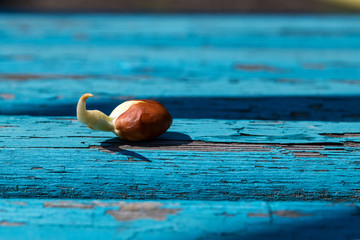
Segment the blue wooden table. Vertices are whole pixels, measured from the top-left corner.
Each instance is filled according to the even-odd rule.
[[[0,14],[0,227],[0,239],[360,239],[360,16],[352,15],[145,15],[64,15]],[[118,104],[128,99],[147,98],[161,101],[175,118],[170,130],[154,141],[137,143],[125,142],[108,133],[92,131],[77,121],[75,111],[78,98],[88,91],[96,96],[88,101],[88,108],[110,113]]]

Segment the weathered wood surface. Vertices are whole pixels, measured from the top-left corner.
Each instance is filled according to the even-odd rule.
[[[349,205],[360,200],[360,107],[360,16],[290,16],[130,15],[1,15],[0,19],[0,128],[0,193],[2,198],[9,198],[0,202],[0,234],[11,239],[43,237],[47,239],[75,236],[79,239],[99,238],[128,239],[180,239],[272,239],[321,239],[326,235],[326,239],[359,239],[359,205]],[[119,103],[129,98],[154,98],[164,103],[175,118],[171,130],[155,141],[144,143],[129,143],[118,140],[110,133],[93,132],[74,119],[77,100],[86,91],[96,95],[87,105],[92,109],[96,108],[108,113]],[[115,200],[95,202],[79,199],[98,199],[169,200],[157,205],[148,214],[146,201],[134,206],[128,203],[116,204]],[[74,203],[49,203],[55,200],[32,200],[35,198],[72,198]],[[151,219],[121,220],[131,216],[166,219],[162,221]],[[233,202],[242,200],[281,201],[288,202]],[[122,212],[124,206],[132,206],[136,213]],[[335,202],[347,202],[340,205],[329,205]],[[294,202],[322,200],[327,202]],[[220,199],[227,202],[207,202]],[[178,200],[205,200],[196,202]]]
[[[6,236],[7,240],[32,239],[122,239],[126,240],[143,239],[237,239],[251,240],[262,239],[288,239],[292,240],[313,239],[360,239],[360,204],[331,204],[319,202],[308,203],[302,202],[229,202],[177,201],[158,201],[154,202],[142,201],[123,201],[73,200],[33,200],[13,199],[0,201],[0,236]]]
[[[250,121],[175,119],[173,127],[156,141],[145,143],[127,143],[114,138],[112,134],[93,131],[71,118],[48,117],[2,116],[0,120],[0,161],[3,166],[0,170],[0,188],[2,198],[37,198],[104,198],[149,199],[238,200],[244,199],[275,200],[307,200],[352,201],[359,200],[360,196],[359,182],[360,159],[359,125],[355,123]]]
[[[131,98],[156,98],[163,102],[177,118],[258,119],[333,121],[359,121],[360,63],[360,16],[294,16],[274,15],[270,16],[182,15],[43,15],[19,14],[15,15],[1,14],[0,19],[0,114],[61,115],[66,116],[75,115],[73,106],[83,92],[92,92],[97,98],[93,105],[109,113],[120,100]]]

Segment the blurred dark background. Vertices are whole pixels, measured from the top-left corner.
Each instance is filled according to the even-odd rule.
[[[352,12],[360,10],[360,0],[0,0],[0,10],[5,11],[33,11],[86,12],[301,12]]]

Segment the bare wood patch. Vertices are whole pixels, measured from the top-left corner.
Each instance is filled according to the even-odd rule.
[[[360,133],[320,133],[320,135],[329,137],[340,138],[347,138],[360,137]]]
[[[183,209],[167,208],[162,208],[162,203],[150,202],[145,202],[143,203],[121,203],[119,210],[108,210],[105,212],[113,217],[118,221],[130,221],[140,219],[166,220],[168,214],[175,215]]]
[[[107,79],[124,80],[133,80],[137,78],[131,77],[126,77],[115,75],[97,75],[93,74],[83,75],[76,75],[54,74],[34,74],[20,73],[18,74],[0,74],[0,81],[4,81],[8,80],[19,81],[40,80],[53,80],[64,79],[79,80],[83,80],[91,78]],[[145,78],[147,76],[141,76]]]
[[[4,221],[0,221],[0,226],[2,226],[13,227],[26,225],[26,223],[24,222],[10,222],[6,220],[2,220]]]
[[[310,144],[298,144],[284,145],[286,144],[280,145],[285,149],[291,151],[322,151],[324,150],[324,146],[315,144],[308,143]],[[324,145],[327,145],[325,142]]]
[[[91,202],[91,203],[95,205],[97,207],[107,207],[111,204],[107,202],[103,202],[101,201],[96,200]]]
[[[359,85],[360,84],[360,80],[343,80],[343,84],[344,83],[351,85]]]
[[[360,143],[356,142],[348,141],[346,142],[344,142],[344,146],[347,147],[360,148]]]
[[[72,208],[89,209],[93,209],[94,207],[94,205],[92,204],[85,204],[76,202],[68,201],[60,201],[58,202],[46,202],[42,205],[46,208]]]
[[[96,149],[102,151],[102,152],[113,153],[117,151],[121,151],[123,149],[151,149],[162,150],[185,151],[191,151],[214,152],[271,152],[272,148],[267,144],[258,144],[236,143],[217,143],[198,141],[151,141],[153,142],[135,143],[131,143],[127,142],[121,143],[111,143],[107,146],[90,146],[90,149]]]
[[[279,217],[296,218],[310,216],[314,216],[313,214],[309,214],[296,211],[290,210],[280,210],[278,211],[274,211],[273,214]]]
[[[124,201],[118,201],[120,202],[115,202],[111,204],[111,206],[120,207],[124,206],[125,204],[126,206],[126,202]]]
[[[19,201],[15,201],[13,202],[9,202],[9,204],[11,204],[21,206],[26,206],[29,204],[26,202]]]
[[[327,156],[327,155],[319,153],[320,152],[292,152],[293,155],[298,158],[326,158]]]
[[[1,128],[12,128],[17,127],[19,126],[7,125],[3,125],[1,126],[0,127]]]
[[[20,54],[18,55],[11,55],[9,56],[10,58],[15,60],[18,61],[29,61],[33,59],[34,58],[33,55]]]
[[[14,80],[19,81],[37,80],[46,79],[70,79],[79,80],[88,78],[88,76],[80,75],[69,75],[49,74],[27,74],[23,73],[25,74],[0,74],[0,79]]]
[[[281,150],[277,157],[273,157],[272,159],[282,159],[281,154],[286,154],[290,153],[297,158],[327,158],[328,156],[324,151],[344,151],[344,149],[338,149],[339,146],[344,148],[347,147],[360,147],[360,143],[347,142],[345,143],[337,142],[339,143],[306,143],[302,144],[254,143],[222,143],[214,142],[192,141],[161,141],[144,142],[140,143],[124,142],[108,142],[103,146],[95,146],[93,145],[88,148],[95,149],[105,153],[115,154],[120,153],[124,155],[129,155],[126,153],[132,150],[182,151],[211,152],[235,152],[274,153],[274,149]],[[133,156],[137,153],[132,152],[132,155],[126,160],[110,160],[108,161],[131,162],[138,162],[140,156]],[[264,162],[268,162],[272,160],[265,159]],[[150,162],[150,160],[144,158],[143,160]],[[328,147],[337,147],[333,150]]]
[[[15,95],[14,94],[4,93],[0,93],[0,98],[6,100],[10,100],[15,98]]]
[[[43,167],[32,167],[31,170],[39,170],[43,169]]]

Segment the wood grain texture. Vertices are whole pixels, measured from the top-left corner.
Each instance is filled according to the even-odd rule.
[[[9,199],[0,201],[0,235],[13,239],[59,238],[96,239],[267,239],[359,239],[359,206],[352,203],[360,201],[360,123],[359,107],[360,77],[360,16],[307,16],[139,15],[1,15],[0,19],[0,137],[0,197]],[[153,98],[165,104],[176,119],[169,132],[152,142],[132,143],[117,140],[112,134],[92,131],[74,120],[76,100],[85,92],[91,92],[97,96],[88,103],[89,109],[98,109],[107,113],[124,100],[136,98]],[[129,199],[139,202],[100,201],[91,199]],[[155,200],[155,204],[140,200]]]
[[[162,102],[179,118],[256,119],[343,121],[360,121],[359,113],[360,37],[359,16],[313,16],[257,15],[251,16],[237,15],[33,15],[22,14],[12,15],[2,14],[0,18],[0,114],[60,115],[67,116],[74,114],[73,106],[84,92],[96,94],[93,103],[108,113],[125,98],[156,98]]]
[[[359,201],[359,136],[357,123],[248,121],[175,119],[173,127],[156,141],[145,143],[129,143],[113,138],[112,134],[92,131],[71,118],[12,116],[1,116],[0,121],[1,149],[0,161],[5,167],[0,170],[1,177],[0,182],[1,194],[2,198],[112,198],[135,199],[178,199],[211,200],[300,200]]]
[[[241,239],[249,240],[262,239],[289,239],[293,240],[302,239],[356,239],[360,237],[360,231],[358,227],[360,223],[359,204],[331,204],[320,202],[307,203],[303,202],[222,202],[192,201],[141,201],[57,200],[10,199],[0,201],[0,234],[10,240],[35,239],[120,239],[128,240],[133,239]]]
[[[228,120],[206,119],[174,119],[173,124],[167,133],[158,138],[159,140],[168,141],[170,146],[172,141],[200,141],[220,143],[236,143],[281,144],[311,144],[346,145],[356,144],[360,142],[360,123],[348,122],[297,121],[274,121],[252,120]],[[82,147],[87,148],[92,145],[100,145],[100,143],[112,143],[112,138],[116,137],[113,133],[107,132],[93,131],[77,121],[76,116],[62,117],[41,117],[19,116],[0,116],[0,146],[3,147],[25,148],[30,147]]]

